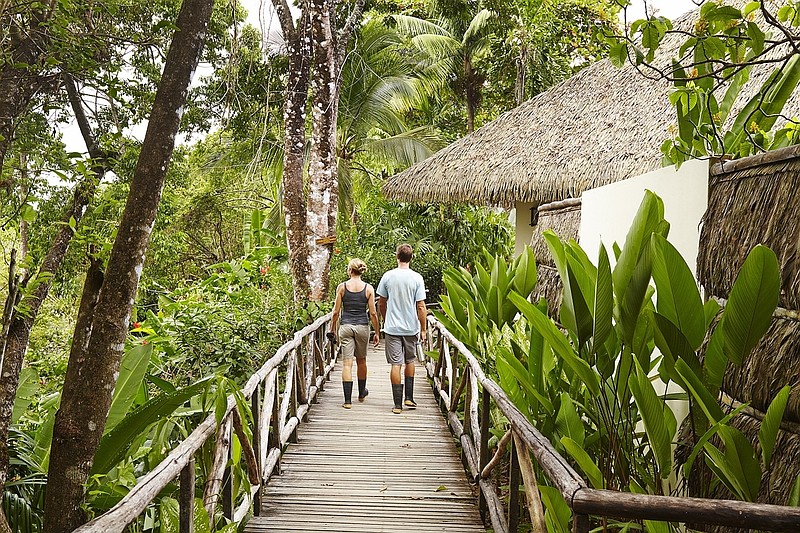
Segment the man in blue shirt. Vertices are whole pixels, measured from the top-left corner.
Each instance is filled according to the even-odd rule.
[[[385,273],[380,281],[376,292],[379,297],[378,308],[383,321],[383,330],[385,334],[385,352],[387,361],[391,366],[390,379],[392,386],[394,405],[392,412],[398,414],[402,412],[404,406],[412,409],[417,407],[413,397],[413,390],[415,370],[414,361],[416,357],[416,343],[420,340],[424,342],[426,338],[426,321],[425,288],[422,276],[409,267],[414,252],[409,244],[401,244],[396,251],[398,267]],[[405,363],[404,384],[400,380],[401,368]]]

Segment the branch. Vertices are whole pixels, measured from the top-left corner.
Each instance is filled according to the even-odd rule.
[[[271,0],[279,20],[284,39],[286,41],[293,40],[296,36],[296,30],[290,9],[287,0]]]
[[[365,0],[356,0],[356,2],[342,29],[339,33],[338,40],[341,50],[337,50],[337,53],[344,53],[349,43],[350,37],[356,26],[360,20],[365,2]]]

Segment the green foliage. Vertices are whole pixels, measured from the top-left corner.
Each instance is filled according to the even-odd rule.
[[[669,227],[663,216],[663,204],[658,197],[647,191],[612,270],[604,246],[595,264],[575,242],[562,242],[552,234],[545,235],[564,287],[558,326],[547,314],[547,304],[528,301],[529,284],[519,293],[508,287],[507,280],[527,277],[518,271],[532,268],[522,258],[511,265],[496,263],[490,274],[476,264],[477,272],[448,271],[440,321],[470,348],[483,349],[487,338],[497,344],[483,356],[496,353],[497,380],[518,408],[547,436],[558,451],[571,458],[593,487],[666,495],[681,490],[674,483],[678,421],[668,402],[674,399],[689,399],[692,435],[688,439],[691,455],[683,468],[686,476],[702,461],[737,498],[753,501],[759,491],[763,471],[768,468],[790,388],[783,389],[772,403],[759,433],[758,449],[729,423],[743,407],[725,415],[717,402],[719,362],[739,364],[764,334],[778,299],[779,279],[775,254],[761,246],[754,249],[745,261],[717,325],[712,319],[720,306],[702,304],[696,283],[685,261],[665,237]],[[499,298],[517,308],[500,315],[482,296],[498,292],[484,289],[481,285],[508,288]],[[559,530],[559,502],[542,494],[554,530]],[[669,531],[664,524],[648,524],[648,531]],[[703,358],[699,352],[708,335],[712,339]],[[683,389],[677,394],[669,392],[671,383]],[[665,385],[654,383],[659,376]],[[656,344],[662,354],[653,353]]]
[[[677,114],[677,136],[662,143],[663,165],[679,165],[688,159],[711,156],[744,157],[755,152],[778,148],[797,143],[796,119],[791,119],[777,131],[771,131],[800,80],[800,57],[768,53],[781,42],[780,36],[784,36],[783,45],[793,46],[791,32],[800,23],[793,4],[785,5],[774,11],[776,7],[759,2],[751,2],[746,5],[712,1],[700,2],[699,15],[690,31],[675,29],[667,18],[651,17],[633,22],[623,35],[610,37],[610,59],[619,68],[629,61],[638,66],[644,65],[661,73],[675,85],[669,98]],[[761,69],[774,64],[774,69],[758,91],[742,106],[734,118],[730,114],[753,68],[757,63]],[[664,69],[655,64],[654,56],[670,33],[680,39],[681,45],[671,66]],[[770,15],[758,22],[753,15],[763,9]]]

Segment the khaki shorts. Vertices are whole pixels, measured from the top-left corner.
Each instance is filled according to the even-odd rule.
[[[414,362],[416,355],[416,344],[418,340],[417,335],[403,336],[398,336],[386,334],[384,339],[385,343],[385,351],[387,363],[394,365],[400,365]]]
[[[339,338],[341,345],[341,354],[343,360],[354,359],[361,359],[366,358],[369,338],[369,325],[341,324],[339,328]]]

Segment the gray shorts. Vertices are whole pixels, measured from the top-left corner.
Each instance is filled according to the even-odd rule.
[[[387,363],[394,365],[400,365],[414,362],[416,355],[416,344],[418,339],[417,335],[403,336],[398,336],[387,334],[385,336],[385,351]]]
[[[339,338],[341,345],[341,354],[343,360],[354,359],[362,359],[366,357],[369,337],[369,325],[341,324],[339,330]]]

